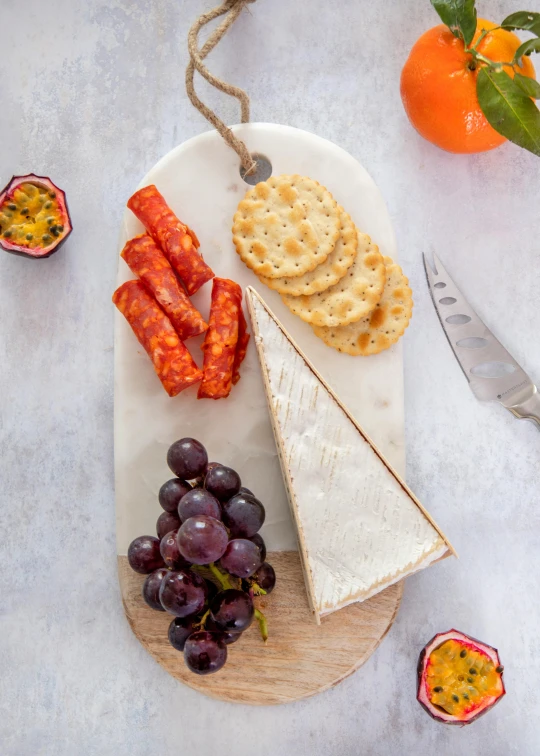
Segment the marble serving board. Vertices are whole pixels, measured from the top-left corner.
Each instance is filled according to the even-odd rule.
[[[362,664],[374,650],[394,620],[403,586],[396,586],[366,602],[343,609],[319,629],[309,612],[296,549],[296,536],[283,483],[256,352],[251,344],[241,371],[241,379],[225,401],[196,400],[196,385],[171,400],[163,389],[144,350],[139,345],[124,318],[117,311],[115,319],[115,469],[118,556],[124,608],[136,636],[172,675],[208,694],[229,700],[256,703],[278,703],[304,697],[336,684]],[[155,523],[161,511],[157,497],[160,485],[172,475],[166,464],[167,449],[174,440],[188,435],[197,438],[207,447],[210,459],[232,466],[266,506],[266,520],[261,533],[280,565],[283,579],[264,603],[272,634],[265,648],[253,629],[244,635],[242,653],[231,652],[226,667],[217,675],[201,678],[186,672],[182,657],[166,645],[167,617],[148,609],[140,596],[141,578],[128,570],[126,554],[130,542],[138,535],[155,533]],[[235,279],[243,288],[253,284],[314,365],[400,474],[405,468],[402,353],[400,344],[369,359],[337,353],[315,337],[309,326],[291,313],[276,293],[264,287],[236,255],[231,237],[232,216],[249,186],[241,176],[237,157],[216,132],[209,132],[183,143],[164,157],[141,181],[140,187],[154,182],[178,216],[195,230],[201,242],[201,251],[217,276]],[[350,155],[332,143],[301,130],[273,124],[247,124],[233,128],[252,152],[264,155],[272,164],[272,174],[297,173],[309,176],[326,186],[362,231],[370,235],[383,254],[396,259],[395,239],[389,216],[378,188],[363,167]],[[129,209],[125,212],[119,242],[119,252],[127,240],[145,230]],[[192,300],[204,317],[208,317],[211,285],[207,284]],[[201,337],[186,343],[198,364],[202,364]],[[124,261],[119,259],[118,284],[133,277]],[[287,610],[287,632],[280,631]],[[339,646],[339,654],[328,650]]]

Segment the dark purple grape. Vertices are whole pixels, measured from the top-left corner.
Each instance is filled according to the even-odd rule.
[[[206,515],[221,520],[222,513],[220,503],[210,492],[203,488],[195,488],[186,494],[182,499],[178,507],[178,514],[182,522],[196,515]]]
[[[237,633],[241,633],[251,625],[254,615],[254,608],[253,603],[249,595],[241,590],[233,589],[227,589],[216,596],[212,601],[210,605],[211,617],[219,630],[227,632]]]
[[[172,646],[179,651],[183,651],[187,639],[193,632],[193,625],[195,621],[195,617],[175,617],[170,624],[168,632],[168,639]]]
[[[252,575],[261,565],[262,561],[259,547],[251,541],[246,539],[234,539],[229,542],[223,555],[220,560],[220,564],[227,572],[238,577],[246,578]]]
[[[177,512],[178,506],[181,498],[191,490],[191,485],[185,481],[178,478],[174,478],[165,482],[161,487],[158,496],[161,507],[167,512]]]
[[[263,539],[257,532],[256,534],[248,539],[257,545],[260,551],[261,557],[261,561],[263,562],[265,561],[267,552],[265,543]]]
[[[204,607],[206,599],[206,584],[203,578],[197,574],[190,571],[181,571],[169,572],[162,582],[159,595],[160,602],[165,609],[176,616],[185,617],[199,613]]]
[[[229,632],[221,630],[210,616],[205,620],[205,629],[210,631],[219,633],[225,644],[229,645],[235,642],[240,639],[242,633],[238,632],[238,633]]]
[[[164,511],[158,518],[156,525],[156,529],[159,540],[160,539],[173,530],[177,530],[180,526],[181,523],[177,513],[173,513]]]
[[[142,594],[144,600],[148,606],[155,610],[161,611],[165,611],[160,602],[159,597],[159,592],[163,579],[169,574],[169,570],[163,567],[162,567],[149,574],[146,578],[143,585]]]
[[[253,492],[248,488],[243,486],[241,486],[238,492],[238,493],[242,494],[246,494],[252,496],[254,496]]]
[[[219,501],[224,502],[234,496],[240,490],[241,482],[239,475],[233,469],[220,464],[207,472],[205,479],[205,488],[216,497]]]
[[[228,501],[223,504],[223,520],[231,532],[232,537],[250,538],[258,532],[265,520],[265,510],[261,502],[253,496],[242,494],[237,494]]]
[[[132,541],[128,549],[128,560],[130,565],[133,570],[141,574],[148,574],[165,565],[161,556],[159,548],[159,539],[152,536],[140,536]]]
[[[200,515],[187,519],[180,527],[177,538],[180,553],[190,562],[196,564],[207,564],[217,561],[223,554],[228,544],[228,533],[223,523],[216,519],[205,515]]]
[[[192,438],[183,438],[172,444],[167,453],[167,464],[179,479],[186,480],[194,479],[205,473],[208,461],[207,451],[200,442]]]
[[[275,586],[276,581],[276,577],[274,569],[271,564],[264,562],[251,577],[251,580],[255,581],[267,594],[271,593]]]
[[[206,631],[200,631],[190,635],[185,644],[184,649],[184,657],[187,667],[193,672],[200,675],[210,674],[219,671],[224,665],[227,658],[227,647],[219,634]]]
[[[181,570],[190,568],[190,563],[181,555],[178,548],[177,537],[178,530],[176,529],[166,534],[162,539],[160,543],[160,551],[165,564],[170,568],[174,570]]]

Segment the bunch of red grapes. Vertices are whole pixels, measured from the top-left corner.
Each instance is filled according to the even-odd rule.
[[[128,550],[129,564],[136,572],[147,575],[142,592],[145,602],[153,609],[174,615],[167,635],[172,646],[183,653],[187,668],[198,674],[210,674],[222,668],[227,658],[227,645],[235,643],[256,617],[265,641],[267,637],[266,619],[253,603],[254,596],[270,594],[276,583],[274,568],[266,561],[266,545],[258,533],[265,519],[265,511],[262,504],[248,488],[243,487],[237,471],[219,463],[209,462],[206,450],[200,442],[191,438],[184,438],[174,443],[168,450],[167,463],[177,477],[165,482],[159,492],[159,501],[164,511],[157,520],[157,536],[140,536],[131,543]]]

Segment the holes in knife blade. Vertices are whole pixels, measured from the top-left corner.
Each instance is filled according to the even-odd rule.
[[[446,283],[442,282],[438,282],[434,284],[434,288],[441,289],[446,287]]]
[[[492,361],[490,362],[484,362],[472,367],[470,371],[473,375],[485,378],[500,378],[512,374],[517,369],[513,364],[497,361]]]
[[[467,323],[471,321],[470,317],[464,314],[455,314],[450,316],[445,319],[447,323],[454,325],[462,325]]]
[[[446,305],[450,305],[456,303],[457,300],[453,297],[444,297],[439,300],[440,305],[441,304]]]
[[[472,349],[476,349],[485,347],[489,343],[486,339],[479,337],[470,337],[461,339],[456,342],[456,346],[468,348]]]

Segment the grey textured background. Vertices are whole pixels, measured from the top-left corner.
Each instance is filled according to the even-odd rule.
[[[427,0],[401,0],[393,3],[260,0],[241,18],[211,59],[212,69],[251,93],[253,120],[281,122],[313,131],[350,151],[372,174],[386,198],[395,225],[401,259],[415,292],[415,315],[405,340],[408,480],[448,532],[461,556],[408,580],[401,612],[388,638],[364,668],[333,691],[290,707],[252,709],[208,700],[170,678],[138,644],[123,617],[116,577],[112,426],[112,291],[117,263],[116,241],[125,201],[144,173],[172,147],[208,127],[184,95],[185,39],[191,20],[211,4],[205,0],[28,0],[23,4],[1,2],[0,17],[4,34],[1,88],[1,181],[26,171],[50,175],[68,194],[75,231],[63,250],[45,262],[0,255],[0,535],[0,752],[5,756],[66,756],[174,754],[374,756],[481,754],[532,756],[539,753],[539,490],[540,436],[533,426],[515,421],[499,407],[477,404],[452,358],[429,301],[420,261],[422,250],[437,250],[477,309],[532,376],[540,381],[538,318],[540,216],[538,212],[539,160],[511,145],[481,156],[450,156],[420,139],[407,122],[399,97],[399,72],[415,38],[438,21]],[[508,694],[498,707],[468,729],[446,728],[431,721],[415,701],[415,663],[420,648],[434,633],[455,626],[500,648]],[[238,118],[235,104],[199,83],[199,91],[231,123]],[[497,20],[517,8],[515,1],[482,1],[479,10]]]

